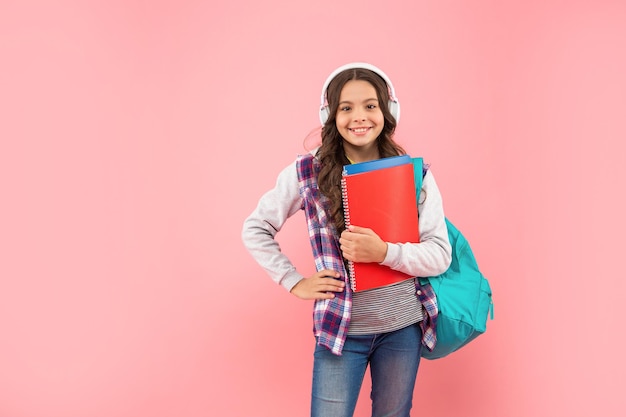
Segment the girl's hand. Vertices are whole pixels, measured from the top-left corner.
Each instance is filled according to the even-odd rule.
[[[375,262],[379,263],[383,261],[387,253],[387,243],[382,240],[372,229],[351,225],[349,228],[343,231],[340,238],[340,247],[345,258],[350,261],[359,262]]]
[[[335,297],[334,292],[340,292],[344,291],[345,283],[337,278],[341,277],[338,272],[331,270],[322,270],[312,275],[311,277],[302,279],[291,289],[291,293],[299,298],[308,300],[323,299],[331,299]]]

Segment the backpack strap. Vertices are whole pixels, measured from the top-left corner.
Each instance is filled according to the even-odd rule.
[[[425,174],[423,162],[423,158],[421,157],[415,157],[417,158],[412,158],[412,162],[414,167],[414,172],[415,186],[416,190],[421,190],[422,186],[422,181],[423,177]],[[418,197],[419,199],[419,194]]]

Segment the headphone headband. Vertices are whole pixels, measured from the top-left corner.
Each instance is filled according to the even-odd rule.
[[[329,85],[338,74],[346,70],[360,68],[369,70],[380,76],[386,82],[389,92],[389,98],[388,105],[391,113],[398,123],[400,115],[400,106],[392,83],[390,79],[382,70],[371,64],[360,62],[354,62],[342,66],[333,71],[326,80],[323,86],[320,101],[320,108],[319,115],[322,126],[325,124],[329,116],[329,112],[328,105],[326,101],[326,93]]]

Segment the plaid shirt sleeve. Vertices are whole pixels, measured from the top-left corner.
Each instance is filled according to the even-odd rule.
[[[436,295],[430,284],[421,285],[418,279],[416,279],[416,293],[423,307],[425,314],[424,318],[420,323],[423,335],[422,340],[423,346],[432,351],[437,343],[436,327],[438,312],[438,307]]]

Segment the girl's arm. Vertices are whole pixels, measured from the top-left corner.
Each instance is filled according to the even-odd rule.
[[[254,258],[266,271],[274,281],[290,291],[303,277],[296,269],[290,260],[281,251],[278,242],[274,239],[288,218],[297,212],[302,206],[302,200],[300,195],[295,162],[279,173],[279,175],[274,188],[263,195],[260,199],[257,206],[243,223],[242,238],[245,246]]]

